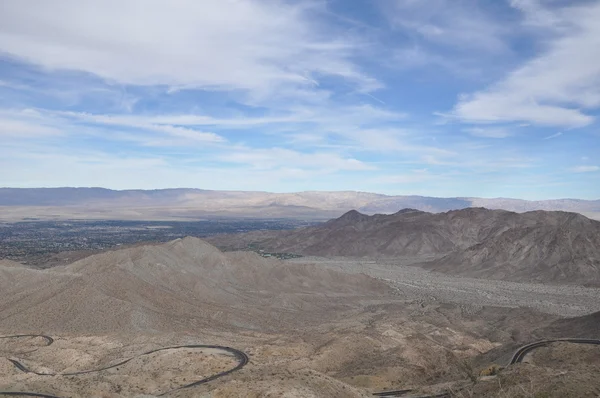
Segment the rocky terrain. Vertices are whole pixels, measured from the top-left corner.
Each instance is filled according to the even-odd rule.
[[[420,258],[372,259],[357,259],[338,257],[334,258],[316,257],[311,256],[291,260],[287,262],[317,264],[323,267],[350,273],[366,274],[388,283],[404,296],[416,300],[458,304],[478,308],[485,306],[493,307],[530,308],[540,312],[567,317],[582,316],[600,310],[600,288],[577,285],[550,284],[491,280],[482,278],[473,278],[430,271],[411,265]]]
[[[164,245],[150,245],[106,252],[88,257],[68,265],[41,271],[16,266],[0,267],[0,289],[3,293],[0,303],[0,319],[11,319],[2,324],[3,330],[17,332],[41,330],[56,333],[104,333],[126,330],[167,331],[171,332],[220,325],[224,328],[234,325],[251,329],[256,328],[283,327],[289,323],[289,318],[302,316],[298,309],[322,306],[323,296],[328,296],[326,302],[332,312],[341,311],[346,307],[345,301],[384,294],[391,288],[384,283],[363,275],[353,275],[310,265],[284,266],[277,260],[264,259],[253,252],[225,253],[196,238],[177,239]],[[312,313],[304,322],[319,322],[318,314]],[[254,313],[248,313],[247,306],[254,308]]]
[[[409,257],[423,257],[415,262],[425,268],[437,271],[474,277],[520,281],[557,282],[600,284],[600,223],[576,213],[539,211],[520,213],[480,208],[470,208],[434,214],[408,208],[391,215],[378,214],[370,216],[352,210],[339,218],[317,226],[288,231],[256,231],[245,234],[217,236],[209,240],[223,249],[243,249],[251,246],[273,251],[297,253],[305,255],[390,258]]]
[[[130,190],[118,191],[100,188],[0,188],[0,221],[11,222],[22,220],[63,220],[67,219],[98,220],[196,220],[208,217],[265,218],[281,218],[325,220],[339,216],[352,209],[368,214],[384,213],[391,214],[407,207],[430,212],[441,212],[472,207],[482,207],[522,212],[537,210],[558,210],[576,212],[595,218],[600,218],[600,200],[559,199],[555,200],[532,201],[504,198],[477,198],[469,197],[441,198],[417,196],[394,196],[362,192],[309,192],[283,193],[228,191],[215,191],[195,189]]]
[[[552,380],[559,368],[544,365],[532,372],[525,364],[512,366],[500,376],[511,375],[499,388],[497,381],[479,380],[479,372],[494,363],[504,364],[516,347],[532,340],[576,330],[587,337],[598,336],[596,311],[600,305],[599,289],[497,282],[448,276],[401,264],[370,260],[304,258],[286,261],[263,258],[252,252],[224,252],[197,238],[185,238],[166,243],[109,250],[66,265],[43,270],[32,269],[11,261],[0,261],[0,336],[19,334],[47,334],[55,340],[49,347],[40,337],[0,339],[0,391],[31,391],[63,397],[146,397],[164,394],[175,397],[365,397],[386,389],[411,389],[413,395],[451,391],[468,396],[501,396],[503,385],[515,390],[531,386],[531,380],[560,397],[575,381],[591,383],[582,396],[599,387],[598,381],[581,370],[591,366],[587,359],[568,368],[568,374]],[[206,344],[234,347],[246,353],[251,361],[239,371],[196,387],[179,390],[180,386],[230,368],[235,364],[232,357],[217,350],[172,349],[148,355],[140,355],[158,348],[193,344]],[[24,374],[8,360],[17,360],[34,371],[53,375]],[[128,358],[132,361],[109,369],[74,375],[68,373],[99,369]]]

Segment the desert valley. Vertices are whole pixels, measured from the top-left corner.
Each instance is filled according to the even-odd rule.
[[[51,398],[600,398],[600,0],[0,0],[0,397]]]
[[[366,215],[354,210],[325,223],[289,230],[262,230],[243,233],[180,238],[164,243],[147,243],[83,254],[76,261],[43,269],[9,260],[0,260],[0,394],[63,397],[171,396],[176,397],[349,397],[386,396],[419,397],[594,397],[599,395],[600,347],[592,344],[600,339],[600,223],[576,213],[541,211],[522,213],[476,208],[436,213],[407,209],[391,214]],[[295,254],[285,261],[264,254],[273,252]],[[517,349],[539,340],[545,343],[519,354]],[[569,338],[590,340],[589,345],[557,340]]]

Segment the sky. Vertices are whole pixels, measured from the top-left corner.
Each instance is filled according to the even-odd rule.
[[[100,186],[115,189],[191,188],[285,192],[313,190],[351,190],[403,195],[503,197],[530,199],[571,198],[600,199],[600,0],[319,0],[297,1],[242,0],[108,0],[0,1],[0,187]]]

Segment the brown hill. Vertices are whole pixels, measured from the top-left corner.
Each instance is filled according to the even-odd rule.
[[[507,211],[478,208],[470,208],[435,214],[407,209],[391,215],[365,215],[353,210],[340,217],[318,226],[289,231],[262,231],[245,234],[213,237],[211,241],[221,248],[240,249],[253,245],[269,251],[298,253],[303,255],[369,257],[438,256],[436,260],[419,264],[427,269],[461,275],[521,281],[556,281],[588,283],[600,282],[600,223],[575,213],[538,211],[519,214]]]
[[[568,318],[556,320],[547,326],[535,331],[535,335],[542,339],[561,338],[581,338],[600,339],[600,312],[574,318]]]
[[[319,309],[323,308],[343,310],[349,308],[345,301],[352,297],[386,295],[389,291],[387,285],[364,275],[351,275],[312,266],[286,264],[277,260],[267,260],[253,253],[224,253],[197,238],[186,238],[159,245],[143,246],[97,254],[71,264],[44,271],[11,267],[0,267],[0,330],[88,333],[103,333],[126,331],[190,330],[197,327],[219,327],[221,331],[232,328],[267,329],[294,325],[298,322],[319,322]],[[306,309],[316,310],[308,318]]]
[[[391,215],[378,214],[369,216],[353,210],[338,218],[317,226],[288,231],[260,231],[241,234],[216,236],[208,239],[220,247],[235,249],[242,249],[252,244],[271,251],[288,252],[310,255],[331,256],[355,256],[359,257],[437,255],[445,254],[461,248],[466,248],[528,220],[515,213],[499,210],[491,210],[480,208],[470,208],[434,214],[412,209],[405,209]]]
[[[459,247],[467,247],[491,232],[493,219],[514,213],[499,211],[495,212],[482,209],[470,209],[439,214],[433,214],[411,209],[405,209],[391,215],[376,214],[371,217],[353,210],[338,218],[315,227],[309,227],[291,231],[261,231],[238,235],[220,236],[208,239],[219,246],[231,249],[241,249],[252,243],[269,251],[298,253],[307,255],[372,257],[381,256],[410,256],[448,253]]]
[[[600,284],[600,222],[594,221],[574,213],[537,211],[518,215],[522,222],[498,234],[493,235],[466,249],[454,252],[442,258],[423,265],[427,269],[464,275],[518,281],[524,280],[544,282],[553,281],[577,282],[587,284]]]

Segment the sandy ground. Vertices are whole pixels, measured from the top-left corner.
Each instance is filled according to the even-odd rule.
[[[385,280],[397,288],[399,294],[408,298],[449,302],[476,306],[525,307],[546,313],[570,317],[584,315],[600,310],[600,288],[590,288],[574,285],[556,285],[512,282],[460,277],[428,271],[408,264],[420,262],[423,258],[410,258],[391,260],[372,260],[341,258],[305,257],[286,261],[292,263],[312,263],[346,272],[361,273]]]

